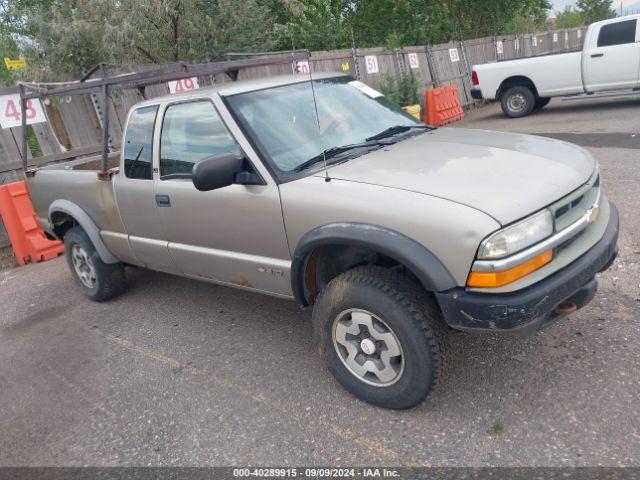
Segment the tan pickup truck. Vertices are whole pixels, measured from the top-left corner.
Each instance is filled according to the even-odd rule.
[[[329,368],[343,386],[365,401],[391,408],[408,408],[422,401],[440,377],[448,328],[474,332],[516,332],[530,334],[587,304],[596,293],[596,274],[611,265],[617,253],[618,212],[601,192],[599,168],[589,153],[569,143],[531,136],[462,129],[432,128],[415,120],[374,90],[348,76],[327,73],[314,78],[312,91],[308,77],[295,76],[236,82],[188,93],[147,100],[130,109],[119,164],[100,180],[85,159],[30,171],[27,183],[41,225],[50,235],[64,240],[69,267],[79,287],[93,300],[104,301],[124,291],[127,266],[137,266],[294,300],[302,307],[313,307],[313,331]]]

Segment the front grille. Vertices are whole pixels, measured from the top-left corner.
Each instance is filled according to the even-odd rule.
[[[600,185],[600,179],[597,171],[587,183],[570,194],[549,207],[553,215],[555,224],[555,231],[558,232],[566,228],[573,223],[579,220],[594,204],[598,197]]]

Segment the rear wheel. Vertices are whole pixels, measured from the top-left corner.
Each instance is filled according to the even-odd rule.
[[[533,110],[535,106],[535,97],[532,91],[527,86],[515,86],[508,89],[501,97],[501,103],[502,109],[505,115],[511,118],[516,118],[523,117],[530,114]]]
[[[345,388],[362,400],[382,407],[398,409],[410,408],[421,402],[432,389],[441,375],[447,331],[437,307],[434,302],[420,286],[399,273],[379,267],[358,267],[335,278],[324,288],[315,305],[313,313],[314,328],[321,352],[330,371]]]
[[[534,107],[535,111],[543,108],[550,102],[551,98],[547,97],[535,97],[535,102]]]
[[[72,275],[76,283],[90,299],[100,302],[113,298],[123,292],[126,287],[126,282],[123,263],[107,264],[103,262],[86,232],[80,227],[76,226],[70,229],[64,237],[65,255]]]

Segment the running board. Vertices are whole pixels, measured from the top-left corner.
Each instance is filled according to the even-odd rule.
[[[573,101],[595,99],[615,97],[619,97],[635,95],[640,95],[640,88],[635,88],[631,90],[625,90],[609,92],[597,93],[593,92],[571,96],[563,97],[560,99],[563,101]]]

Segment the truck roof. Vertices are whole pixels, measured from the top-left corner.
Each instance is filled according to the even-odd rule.
[[[136,104],[136,106],[153,105],[169,100],[173,101],[183,99],[200,98],[210,92],[216,92],[223,96],[227,96],[275,87],[297,83],[309,82],[310,75],[303,74],[293,74],[291,75],[285,75],[259,78],[214,84],[214,85],[199,89],[176,94],[170,94],[152,98]],[[320,72],[311,74],[312,80],[320,80],[329,78],[346,77],[349,75],[339,72]]]

